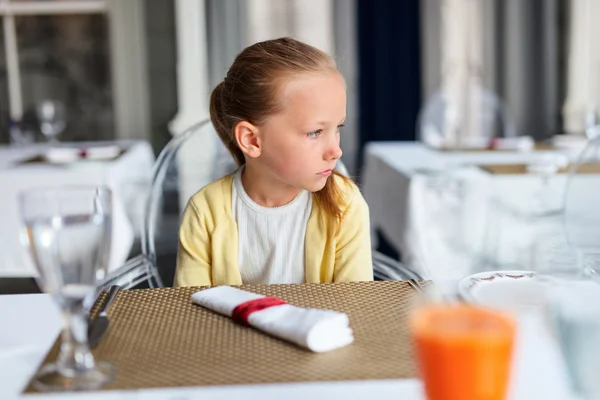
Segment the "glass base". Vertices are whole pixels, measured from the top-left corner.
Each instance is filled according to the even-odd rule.
[[[77,391],[96,390],[109,383],[115,378],[115,367],[111,364],[107,362],[96,362],[95,368],[78,374],[74,376],[67,376],[60,373],[56,364],[50,364],[43,367],[38,373],[32,383],[35,389],[42,392],[55,391]]]

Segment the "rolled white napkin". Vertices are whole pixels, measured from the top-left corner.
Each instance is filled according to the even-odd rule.
[[[346,346],[354,341],[347,314],[329,310],[302,308],[287,304],[282,304],[269,307],[249,314],[247,321],[249,325],[270,335],[291,342],[315,352],[325,352]],[[197,292],[192,295],[192,302],[231,318],[235,309],[242,304],[254,300],[265,298],[265,296],[248,292],[228,286],[218,286]]]
[[[46,160],[51,163],[69,163],[77,161],[81,159],[96,160],[107,160],[116,158],[122,151],[121,147],[117,145],[105,145],[101,146],[81,147],[53,147],[47,150],[45,154]]]
[[[85,155],[87,159],[94,160],[100,160],[116,158],[121,152],[121,147],[117,145],[107,145],[105,146],[93,146],[85,149]]]
[[[80,156],[80,150],[76,148],[68,147],[54,147],[47,150],[44,156],[49,163],[63,164],[64,163],[70,163],[78,160]]]

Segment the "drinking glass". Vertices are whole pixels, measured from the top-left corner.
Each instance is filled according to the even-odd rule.
[[[409,322],[414,346],[416,360],[424,385],[426,396],[430,400],[505,400],[508,391],[513,354],[516,322],[511,315],[494,310],[462,303],[450,303],[445,301],[425,303],[413,311]]]
[[[548,304],[548,312],[556,338],[561,350],[569,376],[572,389],[580,399],[589,400],[596,400],[600,399],[600,348],[600,285],[593,281],[579,276],[569,280],[564,278],[546,283],[546,288]]]
[[[563,210],[563,199],[560,192],[554,189],[550,184],[550,179],[558,173],[562,169],[568,166],[569,161],[568,157],[562,154],[554,153],[549,153],[533,157],[532,161],[527,166],[527,173],[536,174],[541,177],[541,187],[533,193],[533,197],[530,206],[530,212],[538,216],[542,216],[558,214]]]
[[[60,351],[56,363],[44,366],[36,376],[33,383],[36,389],[43,391],[62,390],[95,390],[113,379],[114,371],[111,364],[95,360],[89,348],[87,335],[88,315],[83,303],[85,297],[95,292],[97,284],[105,277],[110,250],[112,199],[111,191],[106,187],[81,186],[32,189],[22,192],[19,199],[22,219],[26,230],[27,244],[39,273],[38,283],[42,290],[50,294],[61,310],[64,322]]]
[[[579,266],[587,273],[597,275],[600,271],[600,141],[599,132],[591,133],[592,129],[590,127],[588,135],[590,139],[573,164],[569,171],[564,194],[564,225],[567,243],[579,252]],[[599,126],[594,129],[600,131]]]
[[[44,100],[37,105],[36,110],[37,117],[40,125],[40,130],[44,136],[48,139],[50,143],[58,143],[58,137],[66,127],[65,108],[61,102],[53,100]]]

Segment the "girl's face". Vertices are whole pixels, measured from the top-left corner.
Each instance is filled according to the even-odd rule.
[[[257,159],[274,178],[289,186],[314,192],[322,189],[343,152],[340,147],[340,129],[346,117],[346,93],[344,80],[337,72],[313,74],[302,74],[288,80],[280,87],[279,95],[283,110],[269,117],[265,123],[260,126],[259,131],[261,145],[260,155]]]

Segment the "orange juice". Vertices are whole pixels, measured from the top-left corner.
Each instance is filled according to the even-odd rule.
[[[459,305],[430,305],[416,311],[411,318],[411,326],[415,347],[415,352],[428,400],[502,400],[506,398],[509,379],[515,331],[515,321],[510,317],[500,312],[463,304]]]

